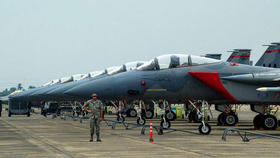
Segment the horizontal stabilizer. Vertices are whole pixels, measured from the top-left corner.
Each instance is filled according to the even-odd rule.
[[[258,88],[255,90],[262,92],[280,92],[280,87],[260,87],[262,88]]]

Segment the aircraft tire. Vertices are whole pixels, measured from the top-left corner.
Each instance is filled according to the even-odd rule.
[[[154,115],[154,112],[153,111],[149,109],[150,110],[146,110],[145,114],[145,118],[150,119],[152,119]]]
[[[73,112],[73,117],[79,117],[79,113],[75,112],[77,113]]]
[[[238,118],[236,114],[235,113],[231,113],[229,114],[224,116],[224,121],[227,126],[233,126],[238,123]]]
[[[126,116],[129,117],[131,117],[130,114],[131,109],[128,109],[126,112]]]
[[[166,111],[166,119],[171,120],[169,121],[174,121],[176,118],[176,114],[172,111],[168,111],[170,110]]]
[[[137,124],[142,126],[145,125],[146,121],[144,118],[140,119],[139,117],[137,120]]]
[[[134,109],[130,109],[129,112],[129,116],[132,117],[136,117],[137,115],[137,111]]]
[[[122,122],[126,121],[125,120],[125,117],[123,116],[118,116],[117,119],[117,121]]]
[[[260,129],[263,125],[262,126],[263,118],[264,116],[261,114],[259,114],[255,116],[253,120],[253,124],[255,128],[256,129]]]
[[[27,115],[27,117],[30,117],[30,112],[28,112]]]
[[[8,117],[12,117],[10,116],[12,115],[10,111],[8,113]]]
[[[207,123],[205,123],[205,128],[203,128],[203,124],[202,123],[199,127],[199,130],[200,134],[205,135],[206,135],[210,134],[211,130],[211,126]]]
[[[277,120],[275,116],[271,115],[265,115],[263,119],[263,126],[265,130],[275,130],[277,127]]]
[[[193,112],[190,112],[188,116],[189,121],[194,121],[193,116]]]
[[[197,113],[195,111],[193,115],[194,117],[194,122],[196,123],[200,123],[202,119],[203,118],[199,118]]]
[[[167,119],[165,123],[163,119],[160,124],[160,125],[163,129],[167,129],[170,128],[171,124],[172,123],[168,120]]]
[[[225,115],[227,115],[223,112],[221,113],[220,113],[217,119],[218,123],[218,125],[225,125]]]
[[[201,121],[198,121],[198,116],[196,112],[195,111],[191,111],[189,115],[189,120],[192,121],[196,122],[196,123]]]

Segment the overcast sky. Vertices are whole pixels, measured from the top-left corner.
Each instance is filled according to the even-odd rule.
[[[44,0],[0,0],[0,90],[22,83],[26,89],[29,85],[37,86],[57,78],[103,69],[110,66],[120,65],[126,62],[138,60],[147,60],[162,54],[173,53],[184,53],[198,55],[209,53],[222,53],[224,61],[231,54],[226,51],[238,48],[247,48],[252,49],[252,60],[257,61],[266,49],[261,45],[280,41],[280,8],[280,0],[274,0],[148,0]]]

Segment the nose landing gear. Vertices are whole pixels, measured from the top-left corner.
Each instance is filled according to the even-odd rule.
[[[198,105],[202,107],[200,108],[198,108],[196,106],[192,101],[188,100],[191,105],[195,108],[197,108],[197,113],[198,119],[201,120],[201,123],[198,129],[200,133],[200,134],[205,135],[206,135],[210,134],[211,130],[211,126],[206,122],[208,117],[205,118],[205,116],[208,116],[208,112],[205,107],[209,106],[207,102],[208,101],[202,100],[203,101],[199,101],[197,102],[201,104]],[[202,110],[199,110],[200,109]]]

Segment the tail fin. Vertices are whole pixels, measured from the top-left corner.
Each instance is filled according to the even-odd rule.
[[[205,54],[204,58],[205,57],[215,59],[221,60],[221,55],[223,54]]]
[[[228,58],[227,62],[232,62],[236,63],[245,64],[249,65],[250,63],[250,56],[251,50],[249,49],[234,49],[232,52],[231,56]]]
[[[269,47],[267,49],[262,56],[257,62],[255,65],[255,66],[272,67],[279,68],[280,66],[280,43],[271,43],[271,45],[264,45]]]

